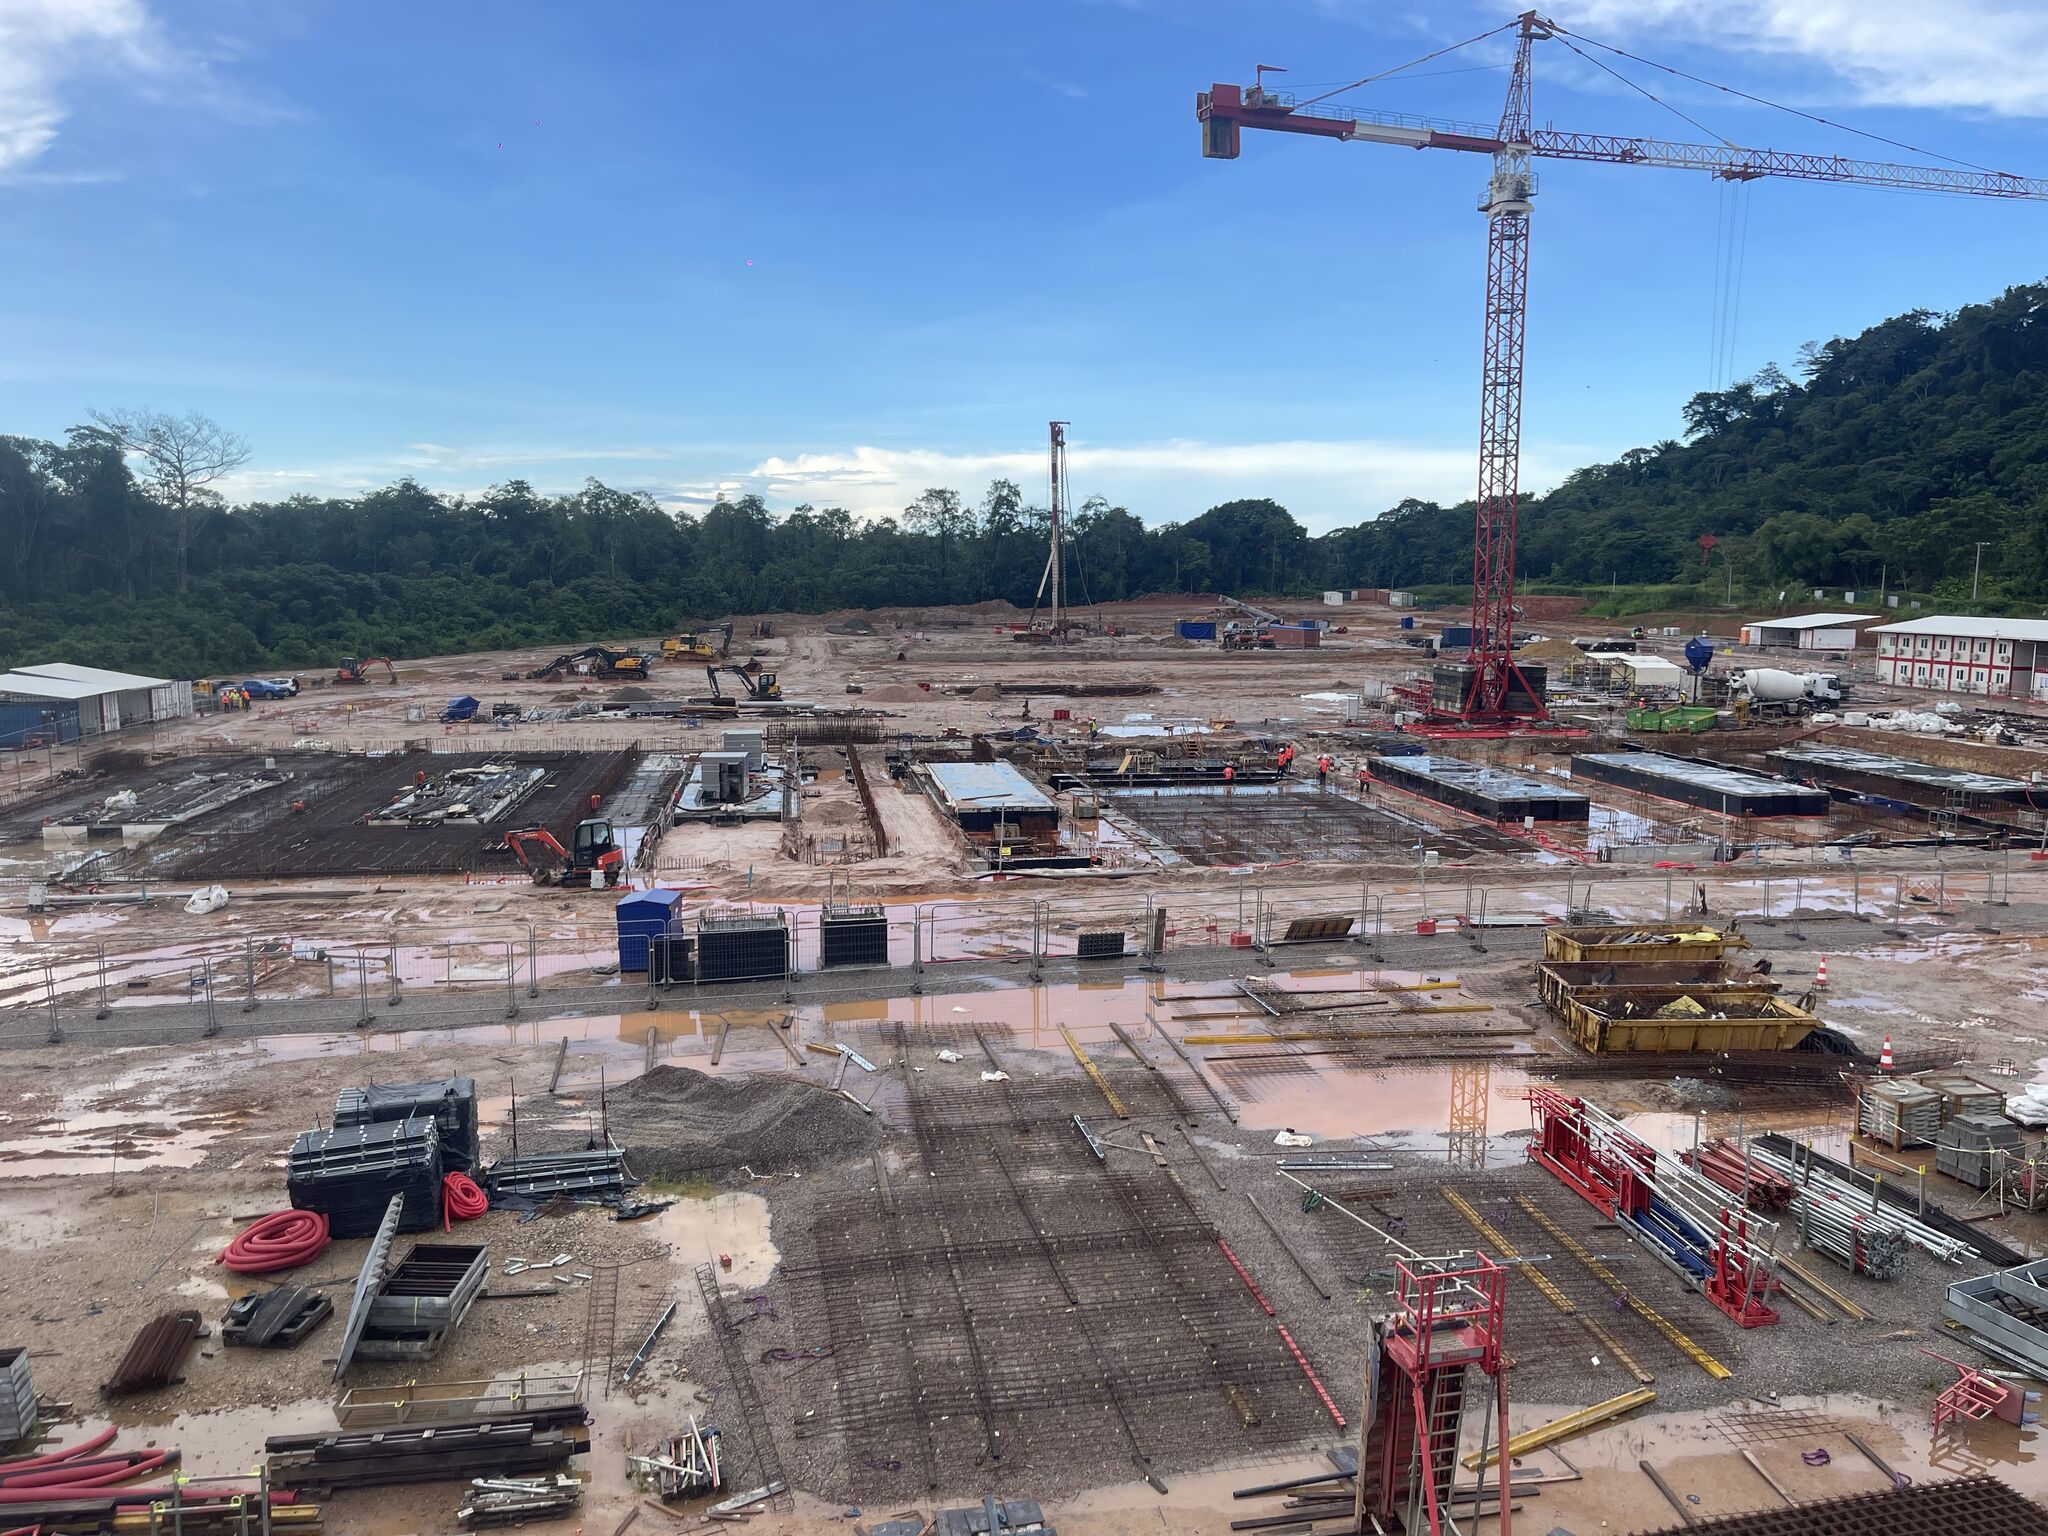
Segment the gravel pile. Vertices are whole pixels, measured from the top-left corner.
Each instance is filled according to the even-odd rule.
[[[789,1076],[737,1078],[714,1077],[684,1066],[661,1065],[607,1095],[611,1133],[626,1149],[631,1167],[644,1177],[671,1180],[745,1166],[759,1173],[781,1172],[838,1160],[870,1148],[880,1132],[874,1119],[824,1087]]]

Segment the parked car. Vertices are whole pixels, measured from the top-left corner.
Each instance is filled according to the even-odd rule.
[[[296,696],[300,690],[297,678],[282,679],[251,679],[243,681],[238,687],[251,699],[282,699]]]

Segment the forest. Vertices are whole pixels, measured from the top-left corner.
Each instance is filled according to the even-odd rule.
[[[187,676],[225,669],[325,667],[344,653],[410,656],[660,633],[729,614],[1033,600],[1045,564],[1046,512],[1011,481],[996,480],[975,501],[945,487],[927,490],[895,517],[857,519],[841,508],[801,506],[779,515],[749,496],[691,515],[592,480],[572,494],[543,494],[518,479],[473,497],[445,497],[409,479],[360,496],[228,505],[209,486],[247,447],[200,416],[154,421],[99,414],[57,442],[0,435],[0,665],[57,659]],[[2039,610],[2048,587],[2048,286],[2028,285],[1947,316],[1917,311],[1800,351],[1795,362],[1686,402],[1678,436],[1581,470],[1520,509],[1519,578],[1554,589],[1662,585],[1696,601],[1762,599],[1815,586],[1910,590],[1962,607],[1979,578],[1982,608]],[[1289,595],[1330,587],[1455,585],[1469,579],[1472,507],[1408,500],[1317,538],[1271,499],[1234,500],[1178,521],[1093,499],[1071,516],[1073,594],[1086,602],[1177,590]]]

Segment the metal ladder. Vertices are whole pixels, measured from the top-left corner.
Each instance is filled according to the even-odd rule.
[[[601,1378],[603,1396],[608,1399],[612,1382],[616,1343],[620,1264],[594,1265],[587,1293],[583,1361],[586,1390],[590,1390]]]

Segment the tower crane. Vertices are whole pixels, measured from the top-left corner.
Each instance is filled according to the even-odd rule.
[[[1579,43],[1623,57],[1635,57],[1567,29],[1532,10],[1457,47],[1513,30],[1516,47],[1505,103],[1495,128],[1307,102],[1263,85],[1271,66],[1258,66],[1253,86],[1217,84],[1196,96],[1205,158],[1236,159],[1243,128],[1416,149],[1443,149],[1490,156],[1493,168],[1477,203],[1489,226],[1478,475],[1475,515],[1470,652],[1452,690],[1440,679],[1428,711],[1437,721],[1496,731],[1524,728],[1548,718],[1541,686],[1534,686],[1513,658],[1514,566],[1531,207],[1538,185],[1533,161],[1551,159],[1692,170],[1737,183],[1769,177],[2030,201],[2048,200],[2048,181],[1954,163],[1944,166],[1883,162],[1845,155],[1792,152],[1533,127],[1531,52],[1536,42],[1556,40],[1605,70]]]

